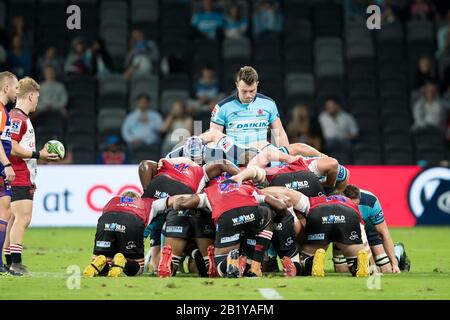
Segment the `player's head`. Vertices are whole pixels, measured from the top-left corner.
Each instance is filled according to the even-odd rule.
[[[126,197],[138,199],[140,198],[140,195],[137,193],[133,191],[125,191],[120,194],[121,197]]]
[[[18,90],[17,97],[18,101],[20,101],[23,106],[29,106],[29,112],[34,112],[37,107],[39,96],[40,85],[34,80],[31,78],[27,77],[20,80],[18,84]]]
[[[197,163],[200,164],[203,162],[203,152],[204,146],[203,142],[201,138],[197,136],[192,136],[188,138],[183,147],[183,155],[188,158]]]
[[[357,186],[350,184],[348,185],[347,185],[343,192],[345,196],[351,199],[355,204],[359,204],[360,198],[361,198],[361,194],[360,190]]]
[[[239,99],[242,103],[249,104],[254,100],[257,93],[257,89],[259,82],[258,74],[256,70],[252,67],[248,66],[243,66],[238,72],[236,76],[236,87],[239,95]]]
[[[12,73],[7,71],[3,72],[0,72],[0,96],[2,100],[3,98],[2,102],[6,104],[6,103],[10,102],[14,103],[16,101],[18,86],[18,80],[16,76]]]

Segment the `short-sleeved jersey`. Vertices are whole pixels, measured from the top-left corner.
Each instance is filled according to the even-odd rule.
[[[204,193],[207,195],[212,211],[212,218],[216,221],[224,212],[241,207],[254,206],[258,206],[260,202],[254,197],[260,193],[253,184],[239,184],[231,181],[227,181],[230,177],[228,173],[224,173],[219,176],[211,180],[207,188],[204,189]]]
[[[226,129],[226,134],[234,139],[237,144],[247,147],[254,142],[262,141],[266,141],[269,127],[279,116],[278,110],[274,101],[268,97],[258,93],[252,103],[246,104],[241,103],[237,93],[221,101],[214,107],[211,118],[211,122],[222,126]]]
[[[105,214],[115,212],[119,212],[128,213],[136,216],[143,221],[144,225],[147,226],[149,219],[152,204],[157,199],[151,198],[144,198],[146,199],[138,198],[134,198],[123,196],[115,196],[105,205],[102,214]]]
[[[311,171],[308,167],[308,163],[301,158],[300,158],[295,161],[291,163],[284,163],[278,166],[274,167],[269,167],[265,168],[266,173],[266,177],[269,183],[277,176],[286,173],[292,173],[300,171]]]
[[[33,126],[28,116],[20,108],[14,108],[9,113],[11,121],[11,139],[15,140],[22,148],[28,151],[35,151],[35,134]],[[35,179],[37,171],[37,159],[23,159],[19,157],[11,155],[10,160],[16,176],[11,186],[30,186],[35,184]]]
[[[154,177],[157,177],[161,175],[165,175],[172,179],[177,181],[189,187],[194,193],[198,192],[199,188],[202,187],[201,183],[205,175],[203,167],[199,166],[194,166],[190,164],[183,163],[177,164],[173,164],[166,160],[162,160],[163,165],[158,171],[157,175]]]
[[[374,194],[370,192],[365,190],[361,190],[361,197],[360,202],[358,206],[365,224],[366,229],[371,228],[375,225],[379,224],[385,221],[384,214],[382,210],[381,205],[378,199]]]
[[[10,117],[7,111],[5,106],[0,102],[0,138],[7,157],[9,158],[10,157],[11,149],[11,126]]]
[[[348,207],[356,212],[360,218],[361,222],[363,222],[363,220],[360,211],[358,207],[351,199],[344,196],[339,195],[336,195],[332,196],[323,196],[313,197],[309,198],[310,203],[310,207],[309,211],[311,212],[314,208],[325,205],[332,205],[330,204],[340,205]],[[330,212],[331,215],[334,212]]]

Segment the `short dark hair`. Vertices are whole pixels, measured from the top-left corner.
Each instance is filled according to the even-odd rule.
[[[236,76],[236,82],[239,82],[240,80],[244,81],[247,85],[251,85],[259,80],[258,74],[256,70],[253,67],[249,66],[243,66],[245,67],[241,67]]]
[[[136,102],[137,101],[143,98],[145,99],[149,102],[151,102],[151,99],[149,95],[144,93],[139,94],[136,98]]]
[[[345,196],[351,199],[360,199],[361,195],[361,191],[360,190],[357,186],[350,184],[348,184],[343,192]]]

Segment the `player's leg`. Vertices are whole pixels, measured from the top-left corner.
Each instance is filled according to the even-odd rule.
[[[143,236],[145,227],[143,221],[134,215],[126,213],[112,213],[115,217],[116,224],[124,227],[122,228],[116,229],[115,234],[116,248],[118,248],[118,252],[114,255],[110,269],[108,273],[108,277],[119,277],[123,273],[128,276],[136,276],[142,274],[144,267],[144,240]],[[106,215],[112,215],[110,213]]]
[[[335,272],[340,273],[345,273],[349,272],[347,261],[344,255],[341,250],[337,247],[335,243],[333,243],[333,257],[332,259],[334,264],[334,268]]]
[[[11,215],[10,205],[11,197],[11,193],[10,186],[4,181],[2,177],[0,177],[1,181],[0,190],[0,275],[9,273],[3,266],[3,249],[6,238],[8,225]]]
[[[204,277],[211,276],[216,274],[215,266],[213,262],[211,266],[210,264],[211,259],[208,254],[208,248],[214,245],[214,223],[211,217],[211,212],[208,210],[196,210],[191,219],[191,223],[193,232],[193,236],[197,245],[198,250],[193,252],[193,257],[196,262],[197,269],[200,275]]]
[[[10,239],[11,229],[14,223],[14,216],[12,213],[8,224],[6,236],[4,244],[4,248],[3,250],[5,258],[5,263],[4,267],[8,270],[12,262],[11,258],[10,247]]]
[[[190,237],[190,219],[188,210],[176,210],[172,209],[167,212],[165,227],[165,241],[160,262],[158,266],[158,275],[161,277],[168,277],[176,275],[182,259],[186,247],[187,241]]]
[[[14,216],[14,222],[11,228],[10,239],[10,250],[12,263],[10,269],[14,273],[25,275],[29,273],[25,266],[22,263],[22,258],[23,242],[25,231],[31,222],[33,205],[32,194],[34,190],[28,187],[13,187],[13,194],[11,206],[12,215]]]
[[[376,245],[370,246],[371,251],[376,265],[382,273],[392,273],[392,266],[391,266],[389,258],[386,253],[382,244],[378,244]]]

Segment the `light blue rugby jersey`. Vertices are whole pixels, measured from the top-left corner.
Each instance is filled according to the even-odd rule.
[[[370,192],[365,190],[361,190],[361,197],[360,202],[358,206],[364,221],[366,229],[371,229],[375,225],[379,224],[385,221],[383,212],[380,203],[378,199],[374,194]]]
[[[236,93],[221,101],[216,105],[212,113],[211,122],[219,125],[224,126],[227,135],[233,138],[236,144],[246,147],[255,142],[267,140],[268,130],[270,126],[279,116],[276,104],[271,98],[258,93],[253,101],[249,104],[245,104],[241,103]]]

